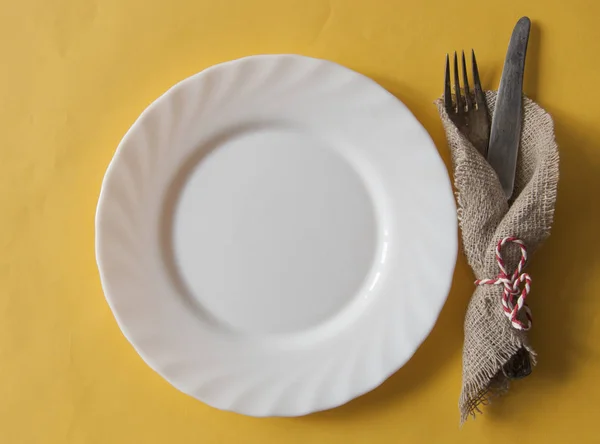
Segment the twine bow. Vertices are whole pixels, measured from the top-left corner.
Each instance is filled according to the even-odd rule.
[[[496,249],[496,259],[500,272],[496,278],[476,280],[474,285],[504,285],[502,300],[503,311],[515,329],[526,331],[532,327],[532,319],[531,312],[526,303],[526,299],[530,291],[531,285],[531,279],[529,274],[523,272],[527,259],[527,250],[524,242],[517,238],[513,237],[505,237],[498,242]],[[515,270],[512,274],[508,274],[501,253],[502,247],[508,243],[512,243],[518,245],[521,251],[521,257]],[[527,321],[523,323],[519,318],[519,314],[522,309],[525,313]]]

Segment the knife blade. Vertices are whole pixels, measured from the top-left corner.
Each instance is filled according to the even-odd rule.
[[[487,157],[488,162],[496,172],[508,201],[513,193],[517,159],[521,134],[522,116],[522,97],[523,79],[526,53],[531,23],[528,17],[522,17],[517,23],[513,31],[508,48],[502,75],[494,113],[492,119]]]

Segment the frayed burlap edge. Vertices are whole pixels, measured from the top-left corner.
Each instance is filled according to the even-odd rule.
[[[489,405],[493,399],[504,394],[509,390],[510,380],[503,372],[504,366],[522,349],[526,350],[532,365],[536,365],[537,361],[537,354],[530,345],[526,335],[516,332],[512,341],[505,342],[503,350],[499,351],[495,359],[491,360],[467,381],[463,381],[463,386],[459,400],[460,420],[461,426],[470,417],[475,418],[477,414],[482,413],[480,406]],[[494,299],[500,300],[502,291],[500,287],[479,287],[476,291],[487,290],[494,293]],[[498,322],[507,322],[506,318],[501,318]],[[476,298],[475,293],[472,298]]]

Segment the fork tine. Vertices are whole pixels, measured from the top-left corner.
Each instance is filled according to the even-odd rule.
[[[474,50],[472,50],[472,64],[473,74],[474,90],[475,100],[477,105],[477,109],[485,109],[486,104],[485,103],[485,97],[482,89],[476,60]]]
[[[458,68],[458,60],[456,50],[454,53],[454,86],[456,98],[456,103],[457,113],[461,114],[464,110],[464,106],[461,95]]]
[[[452,112],[454,109],[452,99],[450,75],[449,56],[447,53],[446,58],[445,74],[444,95],[444,104],[445,108],[448,113]]]
[[[462,65],[463,79],[463,83],[465,95],[465,99],[468,111],[472,110],[473,103],[472,102],[471,95],[469,87],[467,70],[464,51],[463,49],[462,54]]]

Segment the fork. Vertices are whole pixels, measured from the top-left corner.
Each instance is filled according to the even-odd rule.
[[[469,86],[464,50],[462,52],[463,96],[461,92],[461,88],[459,80],[458,60],[457,53],[454,51],[454,102],[452,96],[450,76],[450,56],[446,55],[444,98],[444,106],[449,117],[459,130],[485,158],[487,154],[490,130],[490,121],[484,94],[481,85],[474,50],[472,50],[472,74],[474,86],[474,92],[472,96]]]

